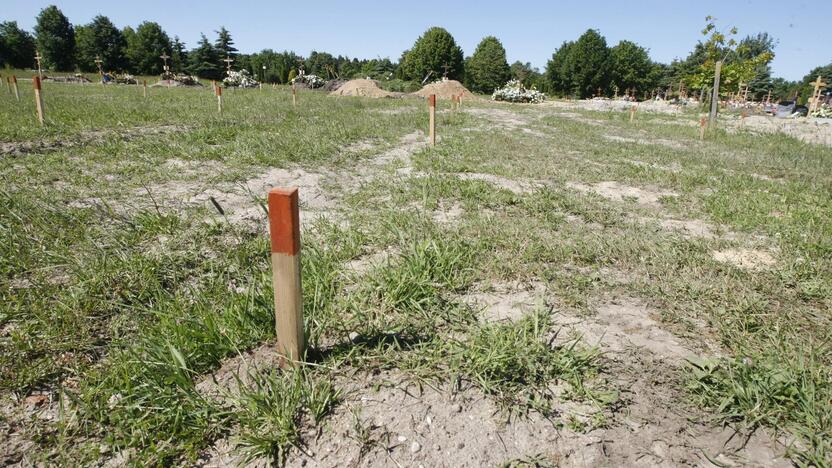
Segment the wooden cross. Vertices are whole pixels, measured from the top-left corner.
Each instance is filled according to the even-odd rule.
[[[41,80],[42,78],[42,72],[41,63],[42,57],[39,53],[39,51],[36,51],[35,58],[38,68],[38,75]]]
[[[810,114],[818,109],[819,107],[821,92],[828,84],[823,82],[821,76],[819,75],[816,80],[816,81],[811,84],[814,86],[809,111]]]
[[[167,60],[171,57],[166,54],[166,51],[163,51],[162,55],[158,56],[163,60],[163,68],[164,72],[168,72],[169,68],[167,64]]]
[[[96,64],[98,68],[100,77],[103,77],[103,71],[102,66],[103,62],[98,54],[96,57],[94,61]]]
[[[230,58],[231,57],[227,55],[225,59],[221,60],[224,61],[226,64],[226,72],[230,77],[231,67],[231,63],[234,62],[234,59]]]
[[[441,66],[444,70],[443,78],[447,78],[448,73],[451,66],[446,63]]]

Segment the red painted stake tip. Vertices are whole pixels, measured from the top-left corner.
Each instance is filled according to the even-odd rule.
[[[33,84],[33,89],[37,90],[41,90],[41,82],[40,77],[36,76],[34,76],[32,80]]]
[[[222,88],[218,86],[216,86],[215,89],[216,96],[221,96],[222,94]]]
[[[268,201],[270,225],[271,249],[272,253],[281,253],[289,255],[296,255],[300,250],[300,228],[298,202],[298,187],[288,188],[289,189],[275,188],[268,193]]]
[[[433,94],[428,97],[429,106],[434,107],[436,106],[436,96],[437,95]]]

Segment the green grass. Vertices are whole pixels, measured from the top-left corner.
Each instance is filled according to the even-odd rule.
[[[699,145],[697,127],[672,124],[680,118],[642,113],[632,126],[623,113],[578,112],[604,124],[597,127],[557,114],[557,109],[507,106],[540,135],[507,130],[470,114],[439,114],[441,144],[412,155],[416,177],[399,178],[394,163],[374,176],[367,159],[424,126],[423,101],[334,98],[302,91],[295,110],[287,88],[228,91],[221,117],[210,90],[152,88],[146,102],[135,87],[45,84],[47,126],[36,126],[31,90],[21,81],[21,102],[0,90],[0,140],[19,149],[0,158],[0,391],[4,397],[42,391],[67,395],[65,412],[55,421],[27,420],[27,436],[36,443],[32,460],[86,465],[125,449],[134,464],[189,464],[219,439],[230,439],[247,459],[268,458],[280,464],[303,444],[303,428],[325,425],[330,414],[344,404],[339,378],[391,369],[424,383],[451,382],[456,392],[475,387],[509,414],[536,412],[556,420],[559,403],[568,400],[590,404],[603,416],[617,403],[616,378],[603,353],[566,334],[552,319],[552,310],[591,318],[596,300],[610,293],[640,298],[661,311],[662,324],[677,335],[719,346],[725,358],[705,360],[687,371],[687,398],[722,421],[785,431],[796,440],[788,455],[798,464],[829,464],[832,423],[832,331],[832,165],[831,150],[782,137],[717,132]],[[303,290],[310,365],[290,372],[253,368],[221,399],[209,398],[196,387],[229,359],[274,339],[271,276],[265,234],[224,222],[204,222],[215,215],[209,204],[181,204],[189,197],[170,190],[183,183],[197,192],[245,181],[274,166],[369,177],[351,186],[328,174],[323,186],[336,196],[336,221],[319,220],[303,232]],[[543,283],[548,303],[516,323],[484,323],[462,296],[480,286],[513,281]],[[593,183],[611,180],[637,187],[656,187],[679,194],[662,200],[661,210],[568,189],[567,182]],[[703,220],[735,231],[737,238],[688,238],[635,220],[637,216]],[[775,253],[776,267],[753,272],[714,261],[711,251],[751,246]],[[543,187],[521,194],[478,180],[459,180],[461,171],[536,181]],[[607,141],[609,134],[681,142],[685,147]],[[390,255],[374,266],[357,272],[347,265],[379,251]],[[433,212],[456,203],[463,209],[455,222],[437,223]],[[356,420],[354,438],[368,452],[374,440],[362,421]],[[539,459],[532,453],[509,466],[535,466]],[[375,148],[349,153],[342,150],[355,143],[372,143]]]

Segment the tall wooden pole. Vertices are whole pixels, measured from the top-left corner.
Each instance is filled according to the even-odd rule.
[[[431,94],[428,99],[429,109],[429,139],[432,146],[435,146],[436,142],[435,110],[436,110],[436,94]]]
[[[36,108],[39,122],[42,127],[44,124],[44,109],[42,96],[41,91],[41,81],[40,77],[36,76],[32,80],[36,104]]]
[[[709,128],[713,128],[715,125],[717,116],[718,108],[719,97],[720,75],[721,73],[722,61],[717,61],[715,65],[715,69],[714,84],[712,94],[711,104],[708,124]]]
[[[12,75],[11,80],[15,96],[17,101],[21,100],[20,99],[18,84],[17,80],[15,75]]]
[[[220,86],[216,86],[215,91],[218,101],[218,113],[222,114],[223,105],[222,93],[222,89]]]
[[[143,80],[143,96],[145,100],[147,97],[147,80]]]
[[[271,190],[268,195],[269,214],[275,309],[275,320],[278,352],[287,359],[282,364],[292,364],[303,359],[305,350],[305,341],[303,321],[300,249],[300,229],[298,199],[298,189],[295,187],[287,189],[276,188]]]

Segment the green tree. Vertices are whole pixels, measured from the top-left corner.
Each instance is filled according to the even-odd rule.
[[[188,65],[188,54],[184,44],[178,36],[174,36],[174,40],[172,44],[171,59],[171,70],[176,73],[183,73],[186,69]]]
[[[820,76],[822,81],[828,84],[832,82],[832,63],[824,66],[820,66],[813,69],[797,84],[797,90],[799,90],[799,96],[802,102],[806,103],[811,96],[814,89],[813,82]]]
[[[98,70],[95,60],[96,56],[100,56],[105,70],[123,70],[128,66],[125,53],[126,42],[122,34],[107,17],[99,15],[95,17],[91,23],[76,28],[76,56],[78,68],[86,72],[93,72]]]
[[[456,43],[452,35],[443,28],[435,27],[429,29],[417,39],[412,48],[404,52],[401,63],[402,75],[405,79],[422,81],[431,71],[435,77],[445,76],[446,72],[449,79],[462,80],[464,76],[464,70],[463,51]]]
[[[145,75],[157,75],[162,73],[163,69],[163,63],[160,57],[163,52],[169,54],[172,49],[171,41],[158,23],[152,22],[143,22],[137,28],[134,33],[124,33],[127,45],[126,53],[132,69],[135,73]]]
[[[587,98],[593,96],[599,88],[603,94],[607,92],[610,81],[610,73],[611,67],[610,52],[607,46],[605,38],[596,30],[589,29],[574,43],[572,54],[571,75],[570,79],[573,93],[582,98]]]
[[[43,58],[43,64],[49,68],[53,68],[58,71],[72,71],[74,67],[75,37],[74,29],[65,15],[55,6],[51,5],[41,11],[36,20],[35,32],[37,48]]]
[[[657,84],[653,82],[654,77],[651,73],[654,69],[653,64],[649,57],[647,50],[630,41],[623,40],[619,42],[616,46],[610,49],[611,65],[611,73],[612,85],[617,86],[620,94],[630,89],[635,89],[637,97]]]
[[[238,49],[234,48],[234,43],[230,33],[223,25],[219,31],[215,31],[218,35],[214,45],[222,59],[228,57],[235,58],[237,55]]]
[[[34,37],[26,31],[19,28],[17,22],[13,21],[9,21],[0,23],[0,65],[9,66],[13,68],[29,68],[34,65],[35,45]]]
[[[203,33],[197,47],[189,52],[189,73],[206,79],[221,80],[223,76],[223,72],[219,66],[220,60],[218,51],[208,40]]]
[[[469,88],[477,92],[489,94],[506,83],[511,78],[511,71],[507,62],[505,49],[501,43],[496,37],[488,36],[481,41],[470,58],[466,61],[465,68],[466,83]]]
[[[561,95],[569,96],[573,95],[572,76],[574,72],[574,53],[575,43],[571,41],[562,44],[553,54],[552,58],[547,64],[545,72],[545,76],[551,87],[552,91]]]
[[[329,78],[335,78],[331,76],[328,70],[337,71],[338,64],[334,56],[325,52],[318,52],[313,50],[304,62],[304,69],[307,74],[313,74],[326,79]]]

